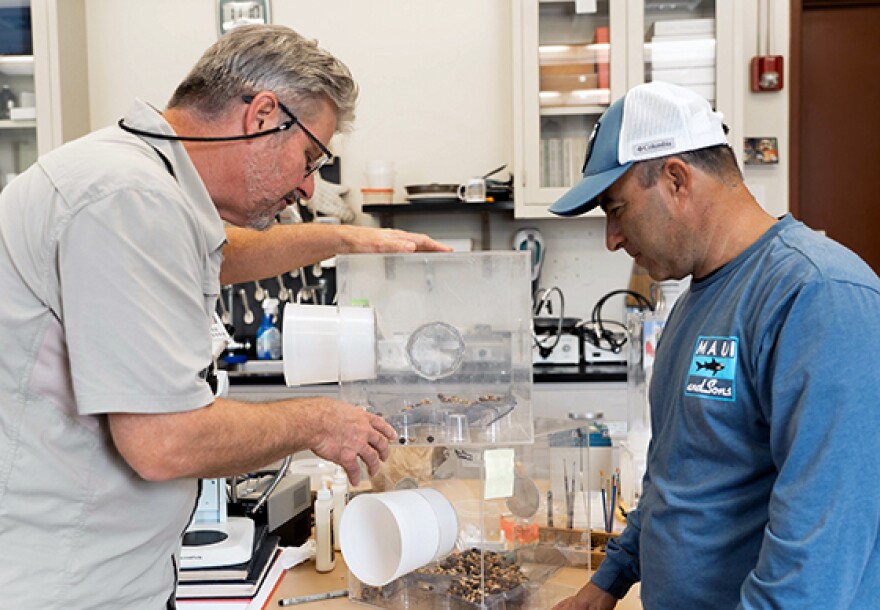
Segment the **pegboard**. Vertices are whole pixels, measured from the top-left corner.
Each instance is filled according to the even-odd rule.
[[[217,311],[234,340],[240,343],[249,343],[248,356],[251,360],[256,357],[255,348],[257,331],[262,320],[263,313],[262,302],[267,297],[278,299],[278,326],[283,332],[283,309],[286,304],[292,302],[327,305],[335,302],[336,292],[335,267],[323,267],[316,265],[259,281],[223,286],[217,306]],[[306,280],[303,284],[303,274]]]

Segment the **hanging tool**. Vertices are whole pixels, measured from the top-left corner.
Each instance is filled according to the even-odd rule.
[[[279,287],[278,296],[278,300],[283,302],[288,300],[290,296],[290,291],[285,284],[282,276],[280,275],[276,277]]]
[[[254,315],[249,305],[248,300],[247,294],[244,288],[240,288],[238,292],[239,296],[241,299],[243,307],[243,320],[244,324],[249,325],[254,322]]]

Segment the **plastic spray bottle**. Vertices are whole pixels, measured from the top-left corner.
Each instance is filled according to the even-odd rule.
[[[334,549],[341,550],[339,532],[343,511],[348,501],[348,495],[349,489],[347,476],[344,470],[341,466],[337,466],[332,481],[331,489],[332,491],[333,516],[333,527]]]
[[[263,313],[263,317],[257,333],[257,340],[256,351],[258,359],[267,360],[275,360],[280,359],[282,352],[282,336],[280,331],[277,326],[278,312],[278,300],[271,297],[267,297],[262,301]]]
[[[317,571],[323,573],[333,570],[335,563],[333,532],[333,503],[331,491],[323,486],[317,491],[317,497],[314,507],[316,549],[315,566]]]

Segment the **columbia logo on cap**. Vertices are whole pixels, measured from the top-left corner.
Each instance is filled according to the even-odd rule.
[[[659,151],[670,150],[675,147],[675,140],[672,138],[665,138],[663,139],[657,140],[641,144],[635,144],[633,147],[633,152],[634,156],[638,156]]]

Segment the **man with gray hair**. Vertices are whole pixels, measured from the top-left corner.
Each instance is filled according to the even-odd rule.
[[[358,227],[272,226],[275,215],[298,198],[312,195],[314,173],[332,157],[325,143],[352,120],[357,89],[346,66],[313,42],[281,26],[244,26],[224,36],[209,49],[175,92],[164,113],[138,100],[117,126],[103,129],[45,155],[0,194],[0,331],[4,344],[0,359],[0,552],[6,559],[0,578],[3,597],[17,608],[173,608],[181,538],[195,509],[199,479],[247,473],[305,448],[342,465],[354,484],[359,481],[359,457],[372,475],[386,456],[395,431],[378,416],[331,398],[301,398],[256,405],[215,397],[204,375],[212,360],[209,328],[221,285],[268,277],[344,252],[401,252],[448,249],[423,235]]]

